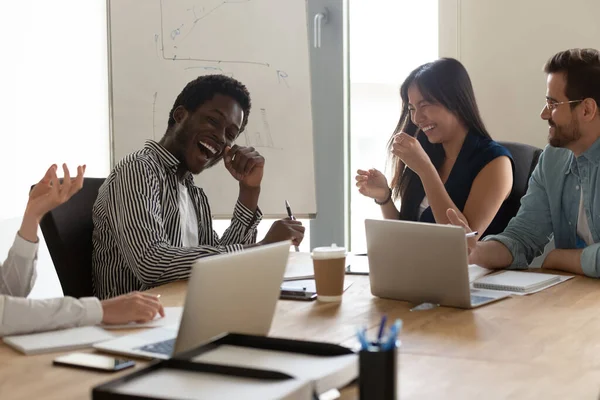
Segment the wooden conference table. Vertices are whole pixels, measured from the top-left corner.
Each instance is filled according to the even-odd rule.
[[[473,310],[461,310],[442,307],[425,311],[411,311],[408,303],[376,298],[370,294],[368,276],[347,276],[354,284],[345,292],[342,304],[325,304],[317,302],[279,301],[271,332],[272,336],[332,342],[352,346],[356,343],[354,336],[357,326],[367,326],[373,335],[383,313],[390,319],[401,318],[404,322],[399,360],[399,392],[402,399],[597,399],[600,392],[600,280],[578,277],[534,295],[510,298]],[[53,367],[51,363],[57,354],[25,356],[0,343],[0,399],[90,399],[92,387],[132,371],[109,374],[76,369]],[[187,282],[177,282],[150,290],[161,295],[164,306],[183,306]],[[342,390],[342,399],[357,399],[357,389],[353,387]],[[147,361],[138,361],[136,369],[147,365]]]

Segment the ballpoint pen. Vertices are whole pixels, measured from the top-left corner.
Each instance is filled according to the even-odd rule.
[[[370,347],[365,335],[365,330],[364,328],[362,329],[357,329],[357,337],[361,346],[361,349],[365,351],[368,351]]]
[[[377,343],[379,345],[381,345],[381,341],[383,334],[383,333],[387,319],[388,318],[384,315],[381,320],[379,331],[378,330]]]
[[[291,220],[295,220],[295,218],[292,213],[291,208],[288,201],[286,200],[285,199],[285,204],[288,216]],[[298,246],[294,246],[296,252],[299,252],[299,250]]]
[[[380,348],[381,351],[387,351],[391,350],[396,347],[396,343],[397,337],[400,332],[402,328],[402,320],[397,319],[394,324],[393,324],[389,330],[389,334],[386,343],[382,344]]]

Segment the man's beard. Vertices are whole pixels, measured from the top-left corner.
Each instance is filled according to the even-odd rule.
[[[551,118],[548,122],[550,126],[554,127],[554,134],[551,136],[549,136],[549,143],[552,147],[561,148],[567,147],[570,144],[580,139],[581,135],[578,123],[576,119],[572,118],[570,123],[565,126],[560,126],[554,123],[554,122]]]

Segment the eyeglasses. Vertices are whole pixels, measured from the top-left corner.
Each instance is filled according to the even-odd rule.
[[[549,109],[547,110],[552,110],[556,108],[558,106],[564,104],[578,103],[583,101],[583,99],[579,100],[575,100],[559,102],[555,102],[549,99],[546,99],[546,103],[545,106]]]

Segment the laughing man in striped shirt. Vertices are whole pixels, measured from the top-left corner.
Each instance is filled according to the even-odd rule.
[[[222,75],[205,75],[189,83],[178,96],[170,113],[166,133],[159,142],[147,141],[142,149],[127,156],[117,164],[101,188],[93,212],[94,227],[93,242],[94,246],[93,259],[94,283],[96,295],[103,299],[138,290],[143,290],[188,277],[192,265],[198,258],[223,253],[238,251],[253,246],[291,239],[296,246],[303,240],[304,228],[299,222],[287,219],[275,222],[263,240],[256,244],[256,228],[262,217],[258,202],[265,160],[254,148],[238,146],[233,143],[246,126],[251,106],[250,96],[245,86],[236,80]],[[239,194],[230,226],[220,239],[213,230],[209,202],[203,190],[194,185],[193,176],[219,163],[223,157],[226,169],[239,184]]]

